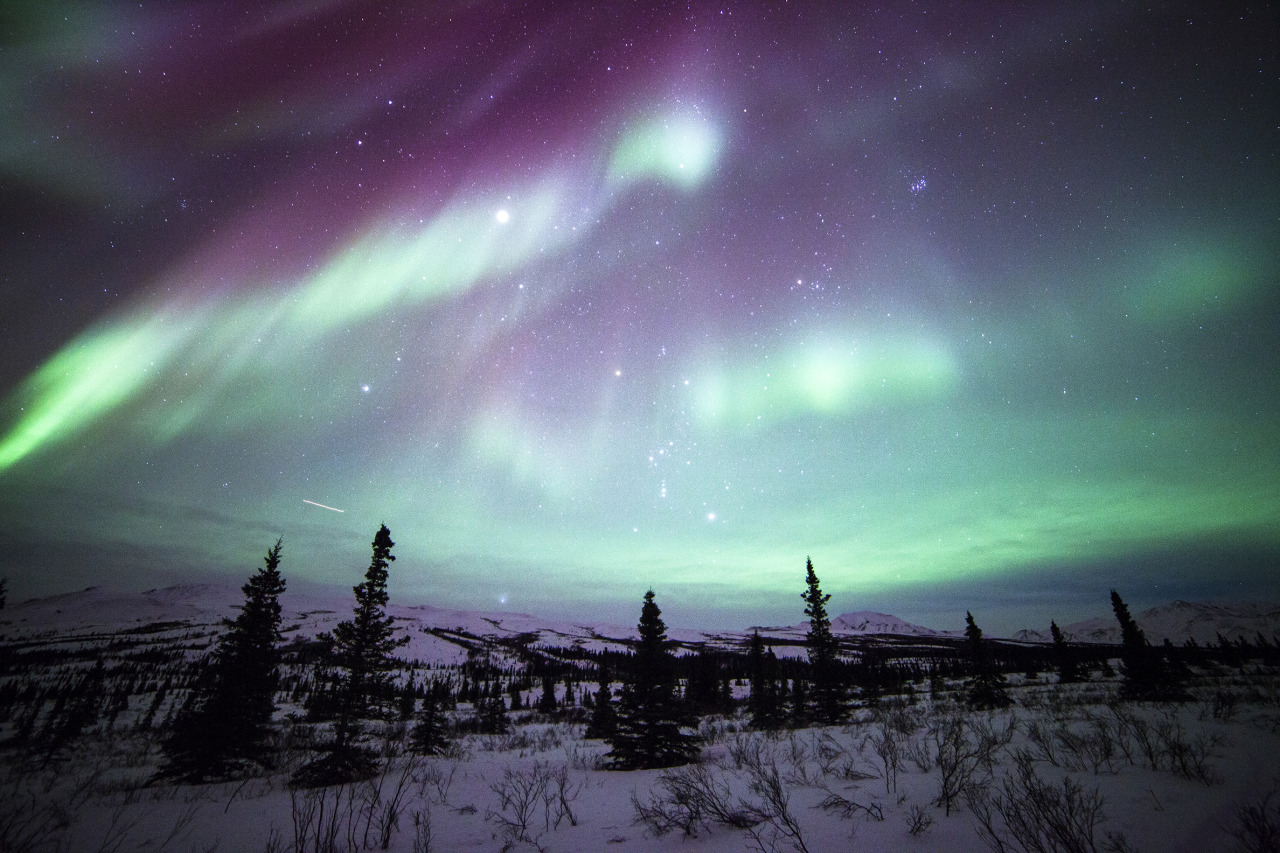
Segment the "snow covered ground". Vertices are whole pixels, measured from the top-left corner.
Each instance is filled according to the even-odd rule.
[[[986,846],[975,810],[986,802],[996,834],[1013,850],[1025,849],[1000,813],[1042,796],[1044,813],[1075,821],[1077,835],[1099,849],[1166,851],[1228,850],[1241,810],[1275,789],[1280,740],[1274,683],[1266,703],[1244,703],[1230,719],[1214,719],[1207,706],[1114,708],[1090,703],[1091,689],[1026,688],[1019,697],[1029,708],[965,715],[945,703],[863,712],[849,725],[774,734],[745,732],[741,720],[706,720],[702,764],[665,771],[616,772],[597,768],[605,746],[580,738],[580,726],[561,724],[520,725],[509,735],[467,736],[447,758],[389,757],[384,776],[370,782],[306,792],[287,789],[288,767],[267,778],[213,785],[148,785],[157,758],[153,744],[132,737],[92,738],[42,769],[9,765],[3,803],[11,850],[438,850],[656,851],[835,850],[980,850]],[[48,832],[45,844],[22,846],[20,833]],[[1152,733],[1156,744],[1149,754],[1136,732]],[[945,803],[947,778],[955,783],[949,815]],[[1109,728],[1110,749],[1095,738]],[[1032,825],[1050,831],[1042,816]]]
[[[9,851],[307,851],[379,849],[398,851],[791,851],[1078,850],[1203,851],[1266,849],[1261,832],[1280,832],[1280,672],[1257,662],[1197,669],[1190,686],[1197,699],[1179,706],[1116,701],[1117,677],[1096,671],[1086,684],[1058,685],[1053,675],[1010,675],[1012,709],[967,711],[959,681],[918,682],[909,693],[855,706],[846,725],[767,733],[748,730],[744,714],[702,718],[702,761],[681,769],[620,772],[603,769],[604,743],[584,739],[574,716],[513,711],[507,735],[462,735],[444,757],[414,757],[404,749],[404,723],[387,724],[382,774],[367,782],[308,791],[290,790],[286,779],[308,756],[302,740],[310,730],[290,701],[281,707],[281,738],[291,745],[283,764],[267,776],[209,785],[157,783],[158,731],[177,697],[162,695],[164,674],[188,666],[236,601],[236,591],[184,588],[131,596],[96,590],[16,606],[0,613],[6,665],[0,683],[14,714],[0,721],[0,739],[11,739],[21,725],[23,689],[53,694],[99,659],[120,666],[120,705],[67,744],[48,748],[10,743],[0,748],[0,848]],[[440,670],[511,647],[474,645],[477,637],[517,638],[542,648],[621,648],[631,629],[551,623],[531,617],[392,607],[412,642],[401,655]],[[349,602],[291,601],[284,619],[291,636],[308,638],[349,616]],[[890,624],[894,617],[862,613],[844,620],[846,629]],[[688,644],[709,639],[688,631]]]

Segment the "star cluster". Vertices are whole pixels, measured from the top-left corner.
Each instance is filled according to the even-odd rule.
[[[1109,585],[1136,602],[1174,597],[1275,597],[1280,536],[1277,87],[1276,10],[1098,4],[689,5],[663,10],[601,4],[387,4],[339,0],[235,9],[209,3],[31,6],[12,14],[0,67],[3,316],[0,321],[0,556],[16,591],[37,594],[95,582],[137,584],[239,575],[281,533],[295,578],[344,583],[361,569],[370,534],[385,521],[398,541],[393,593],[452,606],[486,607],[501,588],[505,606],[536,612],[629,614],[644,588],[657,588],[673,618],[705,625],[794,620],[807,555],[840,609],[884,609],[948,624],[981,601],[995,626],[1096,611]]]

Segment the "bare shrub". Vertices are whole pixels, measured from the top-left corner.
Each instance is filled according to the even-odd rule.
[[[180,839],[184,839],[191,834],[193,821],[200,810],[200,803],[193,801],[188,803],[186,808],[179,814],[165,839],[160,843],[156,850],[163,851],[168,848],[169,844]],[[273,826],[270,833],[278,835]]]
[[[1236,853],[1273,853],[1280,850],[1280,795],[1274,786],[1264,797],[1240,803],[1232,820],[1223,830],[1234,840]]]
[[[1162,761],[1159,740],[1149,722],[1128,705],[1117,701],[1107,704],[1107,712],[1118,748],[1129,763],[1136,765],[1141,761],[1152,770],[1160,770]]]
[[[1057,741],[1052,728],[1046,720],[1030,720],[1025,726],[1025,731],[1032,748],[1032,754],[1036,760],[1042,760],[1057,768],[1061,766],[1057,750]]]
[[[728,742],[728,753],[736,768],[740,770],[746,767],[759,766],[764,762],[773,760],[773,751],[769,742],[762,736],[739,733]]]
[[[765,760],[762,752],[748,751],[743,765],[747,775],[745,781],[731,773],[716,773],[709,765],[694,765],[678,768],[662,774],[658,781],[659,792],[645,799],[633,793],[632,801],[637,823],[642,823],[657,836],[678,829],[688,836],[696,836],[699,830],[719,825],[745,830],[753,848],[760,851],[772,851],[783,838],[799,853],[808,853],[801,828],[790,808],[790,793],[774,759]],[[734,796],[732,782],[744,782],[751,797]]]
[[[930,725],[930,734],[936,748],[936,763],[940,773],[939,793],[934,803],[943,807],[947,816],[960,799],[983,786],[997,760],[999,751],[1009,743],[1016,728],[1016,720],[1011,714],[1005,727],[998,727],[987,718],[978,717],[968,718],[956,714],[935,719]]]
[[[913,804],[908,808],[906,816],[909,834],[913,837],[918,837],[925,833],[932,825],[933,819],[924,808],[917,804]]]
[[[284,838],[275,826],[271,826],[268,831],[268,836],[265,844],[264,853],[288,853],[288,849]]]
[[[1213,719],[1223,722],[1229,722],[1234,718],[1240,698],[1240,693],[1226,688],[1215,690],[1210,698],[1209,709]]]
[[[741,722],[733,720],[728,720],[719,715],[701,718],[698,727],[698,735],[706,746],[714,745],[741,731]]]
[[[0,849],[14,853],[24,853],[50,848],[60,850],[62,834],[69,825],[69,812],[51,797],[23,788],[14,779],[14,783],[4,794],[4,807],[0,809]]]
[[[567,766],[544,770],[547,781],[542,796],[544,808],[544,827],[548,829],[558,829],[561,822],[567,818],[571,826],[578,826],[578,820],[571,807],[585,786],[585,781],[571,779]]]
[[[347,848],[340,845],[344,825],[349,827],[354,804],[351,784],[291,790],[291,813],[295,850],[308,850],[317,853],[336,853]]]
[[[772,830],[774,838],[780,835],[786,838],[798,853],[809,853],[799,826],[789,809],[789,794],[783,785],[776,764],[770,763],[751,771],[750,789],[760,802],[753,809]],[[766,850],[762,836],[756,826],[748,827],[748,835],[762,852]]]
[[[864,743],[869,744],[880,760],[885,784],[886,795],[897,791],[897,775],[904,762],[904,754],[903,735],[892,727],[884,726],[879,733],[873,732],[865,738]]]
[[[425,804],[422,809],[415,809],[412,813],[414,832],[412,851],[416,853],[430,853],[433,838],[432,831],[432,817],[429,805]]]
[[[921,772],[928,772],[932,770],[934,765],[932,752],[929,748],[927,739],[912,737],[905,742],[904,753]]]
[[[645,824],[656,836],[678,829],[686,836],[696,836],[699,828],[709,829],[714,823],[739,828],[749,828],[764,819],[740,800],[735,800],[728,782],[714,773],[708,765],[690,765],[665,772],[658,778],[658,787],[662,791],[645,800],[633,793],[632,800],[637,822]]]
[[[369,803],[365,824],[364,843],[367,847],[370,825],[376,828],[378,843],[382,850],[388,849],[393,833],[398,830],[400,817],[406,807],[410,784],[423,760],[417,756],[412,756],[404,760],[398,772],[390,775],[390,788],[382,783],[388,778],[391,767],[391,760],[387,761],[383,774],[379,778],[378,784]]]
[[[847,798],[829,788],[826,788],[827,796],[819,803],[818,807],[824,810],[838,813],[843,819],[850,820],[861,814],[872,820],[884,821],[883,811],[879,803],[873,801],[869,804],[863,804]]]
[[[369,849],[376,843],[382,850],[388,848],[408,801],[411,784],[419,773],[421,759],[415,756],[400,763],[392,750],[382,757],[378,773],[373,779],[324,787],[291,790],[291,814],[295,849],[329,853],[352,849]]]
[[[136,825],[140,823],[143,816],[141,814],[131,818],[125,818],[125,805],[120,805],[113,809],[110,822],[97,849],[97,853],[115,853],[120,850],[128,834]]]
[[[807,764],[812,754],[812,743],[796,732],[790,732],[788,737],[782,742],[786,760],[794,766],[803,766]]]
[[[1180,724],[1171,721],[1169,725],[1163,725],[1157,728],[1157,735],[1171,770],[1184,778],[1210,786],[1219,781],[1216,770],[1209,762],[1222,742],[1218,736],[1199,733],[1190,738]]]
[[[1075,731],[1066,722],[1060,722],[1053,733],[1053,737],[1061,751],[1063,767],[1078,772],[1090,771],[1097,775],[1104,768],[1110,773],[1116,772],[1115,763],[1118,759],[1120,752],[1108,721],[1089,715],[1087,719],[1087,727],[1082,731]]]
[[[1096,827],[1104,818],[1102,808],[1105,800],[1096,788],[1089,791],[1066,775],[1059,787],[1041,779],[1028,764],[1020,764],[1015,773],[1005,774],[998,791],[975,789],[967,793],[966,800],[969,810],[976,820],[976,830],[988,847],[997,853],[1020,851],[1027,853],[1097,853],[1099,848],[1095,840]]]
[[[606,750],[577,741],[566,745],[566,755],[570,767],[577,770],[590,771],[597,771],[604,770],[607,765]]]
[[[900,735],[910,736],[923,727],[925,723],[925,711],[920,708],[899,703],[888,704],[884,703],[876,713],[874,718],[885,727]]]
[[[498,796],[499,806],[496,810],[491,809],[486,811],[485,819],[499,826],[510,843],[523,842],[536,844],[541,832],[536,836],[530,834],[534,826],[533,822],[547,786],[547,779],[538,764],[532,770],[520,771],[509,766],[505,768],[501,781],[490,784],[489,789]]]
[[[442,805],[448,805],[448,795],[456,776],[458,769],[458,764],[451,762],[444,766],[438,762],[428,762],[417,769],[414,780],[418,786],[418,798],[425,800],[429,799]]]
[[[525,842],[537,845],[541,832],[535,834],[533,824],[540,804],[543,818],[542,832],[557,829],[566,818],[572,826],[577,826],[577,816],[571,807],[586,783],[573,780],[566,766],[552,767],[536,761],[532,767],[522,770],[506,767],[501,780],[490,784],[490,790],[498,795],[499,809],[486,811],[486,819],[499,826],[509,843]]]

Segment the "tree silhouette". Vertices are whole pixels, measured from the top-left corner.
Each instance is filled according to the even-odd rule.
[[[989,709],[1006,707],[1012,704],[1006,690],[1006,681],[991,663],[984,644],[982,631],[976,624],[970,612],[966,612],[966,626],[965,635],[968,642],[974,673],[968,683],[967,699],[970,706],[979,709]]]
[[[1124,681],[1120,694],[1125,698],[1135,700],[1182,701],[1190,698],[1183,685],[1183,675],[1179,668],[1150,646],[1144,632],[1131,615],[1127,606],[1116,590],[1111,589],[1112,608],[1122,631],[1122,657]]]
[[[698,752],[697,737],[681,730],[686,721],[675,692],[676,683],[673,661],[659,609],[651,589],[645,594],[639,625],[639,638],[630,670],[622,688],[614,733],[605,740],[613,748],[609,754],[611,768],[623,770],[677,766],[693,761]]]
[[[764,643],[757,631],[753,631],[749,644],[748,655],[750,678],[750,694],[748,702],[748,709],[751,715],[751,724],[752,728],[768,730],[780,728],[784,722],[778,692],[777,682],[779,674],[778,661],[771,648],[766,651]]]
[[[340,750],[348,745],[358,733],[360,721],[378,715],[388,698],[388,688],[391,684],[390,673],[396,665],[391,652],[408,641],[407,637],[396,639],[393,632],[394,619],[386,614],[388,565],[396,559],[390,552],[394,545],[388,527],[381,525],[372,543],[372,559],[363,582],[353,588],[356,600],[353,619],[339,623],[333,631],[333,658],[338,667],[339,714],[335,730],[335,746]]]
[[[172,730],[164,745],[167,762],[162,774],[189,779],[225,776],[238,768],[258,764],[270,766],[269,740],[279,678],[279,650],[281,614],[279,595],[287,588],[279,569],[283,540],[278,540],[266,555],[264,564],[241,589],[246,598],[235,620],[222,620],[226,631],[197,678],[196,683],[174,721]]]
[[[328,699],[336,710],[333,740],[326,745],[329,754],[300,768],[290,780],[295,787],[315,787],[354,781],[371,776],[377,769],[373,750],[358,744],[363,721],[384,715],[394,706],[395,696],[390,672],[397,666],[391,652],[408,641],[407,637],[395,639],[392,617],[386,615],[388,566],[396,559],[390,552],[394,545],[388,527],[381,525],[372,543],[372,558],[363,582],[353,588],[356,600],[352,619],[338,624],[330,636],[321,638],[333,642],[329,657],[335,671],[334,695]]]
[[[837,672],[838,644],[832,632],[830,620],[825,607],[831,595],[822,593],[811,559],[807,558],[806,579],[806,590],[800,595],[806,603],[805,614],[809,618],[810,627],[806,637],[806,645],[812,673],[812,692],[818,719],[830,725],[838,722],[844,713],[844,691]]]
[[[478,713],[479,731],[484,734],[502,734],[507,732],[509,728],[506,704],[500,693],[496,691],[489,697],[479,703],[477,709]]]
[[[537,707],[538,711],[544,713],[552,713],[557,709],[557,704],[555,694],[555,685],[556,681],[555,676],[552,672],[548,670],[542,675],[542,686],[541,695]]]
[[[420,755],[441,755],[450,743],[446,730],[445,719],[439,696],[433,685],[426,692],[421,709],[418,713],[417,720],[410,734],[410,751]]]
[[[602,661],[598,668],[598,689],[595,695],[594,708],[583,737],[590,738],[609,739],[616,730],[616,714],[610,688],[612,678],[606,665]]]
[[[1059,683],[1073,683],[1080,681],[1079,663],[1073,651],[1068,645],[1064,636],[1055,621],[1051,620],[1050,630],[1053,642],[1054,655],[1059,677]]]

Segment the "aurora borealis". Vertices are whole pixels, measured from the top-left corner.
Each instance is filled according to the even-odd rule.
[[[382,3],[317,0],[264,5],[33,3],[2,14],[0,125],[0,566],[17,598],[100,584],[137,588],[246,574],[281,534],[287,578],[348,585],[358,580],[379,522],[397,541],[391,594],[414,602],[629,621],[650,585],[673,623],[711,627],[800,621],[805,557],[811,556],[836,612],[873,608],[952,628],[969,608],[995,631],[1104,612],[1110,585],[1135,605],[1177,598],[1280,598],[1280,348],[1277,10],[1265,4],[906,4],[664,4]]]

